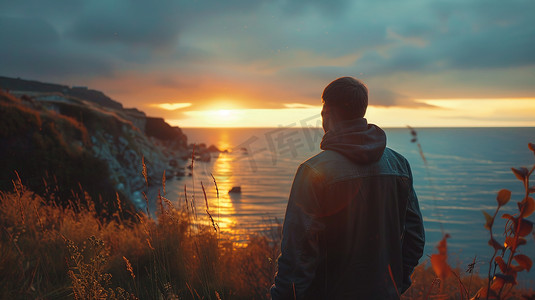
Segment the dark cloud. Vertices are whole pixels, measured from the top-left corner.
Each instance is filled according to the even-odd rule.
[[[375,49],[368,51],[357,61],[356,66],[363,72],[376,76],[394,72],[441,72],[449,70],[494,69],[528,66],[535,65],[535,57],[533,53],[535,49],[535,26],[533,26],[531,12],[535,10],[535,2],[517,1],[506,5],[502,2],[492,1],[465,1],[461,2],[434,2],[430,8],[431,16],[436,16],[436,20],[427,20],[426,23],[410,21],[403,24],[392,25],[391,29],[398,37],[398,43],[390,43],[391,48],[383,53],[379,53]]]
[[[394,106],[400,103],[406,101],[407,97],[400,95],[386,89],[382,88],[374,88],[369,90],[369,105],[378,106]]]
[[[535,27],[532,20],[535,2],[528,0],[518,0],[507,2],[492,0],[397,1],[303,0],[227,0],[164,0],[151,2],[138,0],[60,0],[52,2],[36,0],[4,1],[0,4],[0,59],[2,75],[29,77],[47,81],[51,76],[57,81],[66,83],[75,79],[108,76],[118,80],[107,86],[119,85],[122,76],[153,77],[147,84],[154,84],[159,88],[193,93],[198,99],[206,95],[195,90],[210,91],[209,98],[218,94],[255,99],[272,89],[273,101],[259,102],[253,106],[275,107],[287,103],[305,103],[319,101],[323,87],[335,78],[346,75],[360,77],[371,85],[370,99],[382,106],[422,106],[412,100],[404,86],[418,87],[420,80],[428,83],[421,89],[451,84],[461,94],[471,90],[474,95],[490,83],[484,78],[474,78],[473,74],[493,74],[493,81],[506,81],[499,93],[504,94],[520,90],[525,94],[533,91],[533,77],[521,77],[522,73],[509,70],[535,66]],[[462,80],[444,75],[453,72],[466,72]],[[118,87],[128,94],[129,84]],[[390,86],[384,86],[384,77],[389,77]]]
[[[19,18],[0,16],[0,40],[2,40],[2,47],[0,47],[0,57],[3,75],[40,79],[45,75],[47,79],[63,79],[68,76],[83,74],[87,76],[99,76],[111,74],[112,64],[99,54],[85,51],[63,42],[59,33],[49,22],[43,19],[23,17]]]
[[[369,105],[374,106],[390,107],[394,106],[401,107],[422,108],[423,107],[435,107],[425,103],[415,101],[411,98],[405,95],[400,94],[379,86],[369,85]]]
[[[59,40],[59,35],[56,29],[47,21],[40,18],[18,17],[0,16],[0,37],[2,41],[2,48],[9,48],[14,50],[29,47],[35,47],[40,45],[57,43]]]
[[[37,17],[49,17],[63,19],[68,18],[71,16],[75,17],[80,11],[82,11],[87,1],[83,0],[54,0],[53,3],[51,1],[31,0],[11,1],[7,0],[0,3],[1,11],[3,15],[24,16],[36,18]]]
[[[535,65],[535,55],[533,55],[535,48],[535,28],[514,28],[499,27],[492,30],[486,30],[480,33],[469,34],[461,37],[453,44],[448,48],[446,44],[442,51],[437,52],[444,57],[451,67],[461,69],[467,69],[474,68],[481,69],[502,68]]]
[[[92,7],[85,11],[79,19],[77,19],[69,33],[74,37],[92,43],[110,43],[115,42],[124,44],[130,46],[147,46],[153,48],[167,47],[172,45],[177,42],[180,29],[180,17],[176,17],[177,12],[177,8],[173,7],[166,7],[159,5],[149,5],[150,1],[143,5],[137,2],[133,5],[121,1],[117,2],[109,3],[103,7]]]
[[[321,13],[328,16],[334,16],[338,15],[344,11],[352,1],[348,0],[333,0],[329,1],[319,0],[283,0],[280,4],[285,12],[291,14],[297,14],[304,13],[310,10],[316,10]]]
[[[73,37],[92,43],[119,43],[129,46],[143,46],[156,49],[172,47],[178,43],[178,39],[182,30],[198,23],[202,23],[205,19],[217,15],[229,13],[238,14],[246,12],[260,5],[262,1],[233,0],[229,1],[208,0],[200,1],[182,1],[166,0],[153,2],[136,0],[137,1],[92,1],[77,19],[69,31]]]

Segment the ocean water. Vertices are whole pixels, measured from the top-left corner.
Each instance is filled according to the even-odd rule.
[[[512,191],[512,199],[498,215],[515,212],[516,202],[521,201],[524,194],[522,182],[516,179],[510,168],[535,165],[535,157],[527,146],[528,142],[535,142],[535,128],[427,128],[417,129],[418,139],[427,163],[425,164],[416,143],[412,143],[410,131],[406,128],[384,129],[387,134],[387,146],[404,155],[411,164],[415,186],[424,220],[426,235],[425,256],[436,252],[435,247],[445,233],[449,233],[448,250],[450,263],[464,268],[476,257],[476,269],[485,274],[493,251],[487,244],[489,233],[483,226],[485,222],[482,209],[492,215],[496,207],[496,194],[502,187]],[[214,129],[183,128],[190,142],[212,144],[229,152],[213,155],[210,162],[195,162],[192,175],[168,180],[166,184],[167,199],[183,204],[187,193],[189,202],[194,198],[199,218],[208,221],[202,186],[207,194],[209,210],[223,233],[237,241],[242,241],[252,232],[261,232],[276,220],[283,220],[290,189],[295,172],[300,163],[320,151],[319,144],[323,131],[319,129],[283,128]],[[535,235],[530,235],[526,246],[519,247],[519,251],[535,259]],[[495,238],[502,243],[505,222],[500,218],[494,226]],[[535,275],[522,273],[518,277],[535,283]],[[242,194],[227,193],[234,186],[241,186]],[[214,183],[214,177],[219,191],[219,198]]]

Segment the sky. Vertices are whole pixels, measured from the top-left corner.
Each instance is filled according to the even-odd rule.
[[[440,1],[416,0],[396,1],[352,0],[167,0],[151,1],[129,0],[61,0],[53,1],[31,0],[0,0],[0,75],[99,89],[126,107],[136,107],[151,116],[163,117],[172,124],[184,127],[272,127],[299,124],[318,115],[321,109],[321,94],[327,84],[338,77],[354,76],[366,83],[370,91],[367,117],[369,121],[386,127],[497,126],[535,126],[535,1],[457,0]]]

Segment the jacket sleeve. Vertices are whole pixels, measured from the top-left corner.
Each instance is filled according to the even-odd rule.
[[[405,228],[402,246],[403,262],[403,285],[401,291],[403,293],[410,287],[411,283],[410,277],[421,256],[422,258],[425,241],[425,234],[423,224],[423,220],[419,206],[417,197],[413,187],[412,173],[410,174],[409,196],[405,219]]]
[[[318,205],[317,189],[319,185],[319,176],[316,171],[306,165],[301,165],[298,169],[291,190],[283,226],[283,235],[281,245],[281,254],[278,259],[278,270],[271,291],[272,300],[289,299],[303,299],[304,295],[310,287],[315,276],[320,254],[319,243],[320,232],[323,230],[322,224],[314,217],[314,211],[317,211]]]

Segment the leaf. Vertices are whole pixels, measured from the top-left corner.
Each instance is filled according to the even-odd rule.
[[[508,284],[516,285],[516,273],[517,272],[510,269],[504,274],[499,274],[501,273],[496,274],[492,280],[493,282],[490,288],[492,290],[497,291],[501,290],[504,285],[510,283]]]
[[[531,215],[535,210],[535,201],[532,197],[528,197],[523,201],[518,203],[518,205],[520,213],[520,217],[525,218]]]
[[[529,272],[532,266],[532,260],[527,256],[522,254],[518,254],[514,256],[513,259],[519,263],[519,266],[523,267],[525,269]]]
[[[531,151],[535,152],[535,145],[532,143],[528,143],[528,147]]]
[[[431,255],[431,262],[433,269],[435,273],[441,280],[445,280],[449,276],[452,271],[450,267],[447,262],[447,239],[451,235],[445,233],[442,239],[436,247],[440,253]]]
[[[443,254],[433,254],[430,259],[431,261],[432,266],[435,273],[441,280],[445,280],[451,273],[451,267],[448,265],[447,260],[447,256]]]
[[[490,291],[494,291],[495,293],[496,298],[493,299],[497,299],[497,293],[504,285],[506,283],[504,279],[500,276],[495,276],[492,281],[493,282],[490,288]],[[498,275],[502,275],[500,274],[495,274]],[[492,299],[494,298],[489,298]]]
[[[522,238],[523,237],[518,237],[517,241],[515,243],[515,237],[513,236],[510,236],[506,237],[504,245],[506,248],[508,247],[515,251],[517,247],[521,245],[525,245],[527,243],[526,239]]]
[[[505,272],[506,268],[506,264],[504,260],[503,261],[503,257],[499,256],[498,255],[495,259],[495,261],[498,265],[501,271],[504,272]]]
[[[525,219],[521,219],[520,222],[516,221],[515,224],[514,228],[516,234],[517,232],[519,237],[523,237],[526,236],[532,232],[533,228],[533,222],[530,221]]]
[[[489,230],[490,230],[493,224],[494,219],[492,219],[494,218],[487,213],[488,212],[482,211],[483,215],[484,214],[486,221],[486,223],[484,227]]]
[[[521,266],[517,265],[512,265],[511,263],[511,270],[513,270],[515,272],[520,272],[524,270],[525,268]]]
[[[477,295],[473,298],[471,299],[496,299],[497,295],[497,293],[493,290],[491,288],[490,292],[487,287],[483,287],[475,294]],[[502,282],[502,287],[503,285],[503,280],[499,281]],[[497,289],[499,289],[498,287]]]
[[[450,236],[449,234],[445,234],[443,237],[443,238],[438,244],[436,247],[439,252],[439,254],[443,255],[447,255],[447,238],[451,237]]]
[[[510,275],[507,275],[498,273],[498,274],[495,275],[495,279],[498,278],[502,279],[504,282],[505,283],[515,284],[515,280],[514,276]]]
[[[518,169],[512,168],[511,169],[515,175],[519,180],[524,181],[529,172],[527,168],[523,167],[522,167]]]
[[[503,246],[493,238],[491,238],[488,242],[489,245],[493,247],[496,251],[500,250],[504,250],[504,246]]]
[[[494,224],[494,218],[489,215],[486,211],[483,210],[481,211],[485,217],[485,228],[489,230],[492,228],[492,224]]]
[[[511,191],[507,189],[502,189],[498,192],[497,196],[497,200],[498,204],[500,207],[508,203],[511,197]]]
[[[502,218],[512,220],[514,221],[516,219],[511,215],[506,213],[502,215]]]

